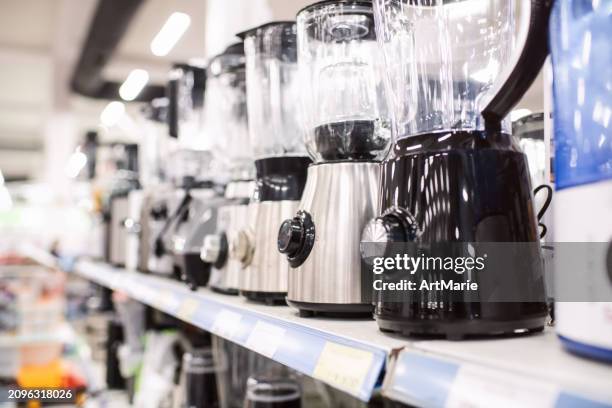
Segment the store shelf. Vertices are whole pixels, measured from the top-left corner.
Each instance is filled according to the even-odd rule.
[[[74,269],[80,276],[116,290],[120,290],[140,301],[269,357],[281,363],[345,391],[363,400],[369,399],[384,374],[383,394],[394,400],[425,407],[463,406],[486,407],[493,406],[612,407],[612,366],[577,357],[564,351],[551,328],[543,333],[515,338],[456,341],[428,340],[412,341],[380,333],[374,321],[313,318],[301,318],[290,307],[257,305],[239,297],[220,295],[205,289],[193,292],[180,282],[111,267],[101,263],[78,261]]]
[[[401,352],[391,368],[385,382],[383,393],[390,398],[419,406],[436,407],[480,406],[537,407],[612,407],[612,366],[584,359],[567,353],[562,347],[553,330],[549,329],[541,334],[515,338],[462,341],[458,342],[437,340],[415,342]]]
[[[204,288],[196,292],[190,291],[185,284],[160,277],[114,268],[104,264],[81,261],[76,263],[74,270],[77,274],[104,286],[127,293],[131,297],[215,334],[262,354],[298,371],[318,379],[365,401],[369,400],[381,377],[388,356],[405,345],[404,341],[386,336],[379,332],[374,321],[369,320],[307,319],[299,318],[294,310],[284,306],[269,306],[252,303],[240,297],[221,295]]]

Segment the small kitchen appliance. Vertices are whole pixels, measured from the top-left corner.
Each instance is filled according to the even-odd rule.
[[[612,35],[610,20],[612,1],[587,2],[572,0],[555,1],[550,27],[554,98],[555,171],[556,199],[554,211],[555,243],[556,328],[562,343],[567,350],[584,356],[612,362],[612,218],[612,134],[611,130],[612,100],[610,94],[612,75],[610,39]]]
[[[378,212],[380,161],[387,151],[390,139],[389,121],[382,80],[383,59],[376,41],[372,3],[368,1],[340,1],[320,1],[303,9],[297,15],[298,67],[300,73],[302,121],[306,147],[314,163],[308,169],[306,185],[296,214],[282,223],[278,235],[278,250],[285,255],[292,269],[289,274],[287,302],[305,315],[318,314],[371,314],[371,284],[365,281],[359,250],[361,232],[366,222]]]
[[[168,120],[170,136],[177,139],[177,148],[168,158],[172,166],[168,168],[167,172],[172,182],[177,188],[175,192],[175,208],[174,217],[169,219],[168,234],[161,238],[157,245],[173,254],[173,275],[188,283],[193,290],[208,283],[211,265],[201,260],[200,254],[205,236],[216,231],[217,208],[223,204],[223,191],[217,188],[213,182],[212,159],[209,140],[211,136],[205,133],[203,118],[206,83],[206,71],[204,67],[182,64],[176,64],[170,74]],[[163,241],[166,236],[169,242]]]
[[[230,256],[238,259],[245,268],[240,276],[240,293],[250,300],[285,304],[289,272],[290,268],[283,256],[276,249],[279,226],[285,219],[294,216],[305,186],[307,170],[310,160],[307,155],[298,121],[298,102],[300,90],[297,73],[296,22],[275,22],[266,24],[240,34],[244,41],[246,60],[246,79],[249,134],[254,152],[256,173],[255,191],[249,205],[248,217],[249,227],[239,232]]]
[[[375,290],[375,317],[380,329],[406,335],[419,334],[461,338],[465,336],[521,333],[543,329],[547,315],[547,309],[538,233],[527,160],[512,136],[507,115],[535,79],[547,55],[546,33],[550,8],[549,2],[533,0],[519,10],[512,0],[481,0],[374,0],[378,39],[383,50],[387,69],[387,92],[393,114],[394,145],[382,165],[381,215],[365,227],[362,246],[375,245],[381,257],[396,244],[408,244],[410,257],[437,255],[431,259],[480,259],[486,269],[476,276],[473,267],[468,273],[459,273],[452,267],[448,273],[433,265],[415,271],[414,279],[417,289],[397,292]],[[501,255],[517,250],[521,267],[511,268],[479,251],[486,245]],[[475,291],[472,286],[450,290],[428,285],[442,277],[463,283],[477,282]],[[513,46],[518,25],[518,48]],[[395,274],[386,274],[386,279],[393,280]]]
[[[213,265],[210,284],[212,290],[229,294],[238,294],[240,273],[243,267],[240,260],[228,255],[240,231],[248,226],[248,203],[253,190],[253,170],[252,153],[248,133],[244,44],[240,42],[230,46],[222,53],[211,60],[209,66],[204,118],[206,130],[216,138],[213,148],[216,165],[228,172],[230,180],[226,187],[225,194],[226,204],[218,209],[216,232],[205,236],[200,258],[205,262]]]

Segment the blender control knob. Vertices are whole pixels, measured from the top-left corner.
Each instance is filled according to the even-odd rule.
[[[205,263],[211,264],[217,268],[221,268],[225,263],[227,256],[228,248],[226,236],[224,233],[219,234],[207,235],[204,239],[200,257]]]
[[[277,241],[278,249],[280,253],[287,255],[288,260],[291,267],[296,268],[302,264],[308,257],[314,245],[315,237],[315,227],[312,218],[308,212],[300,210],[294,218],[286,220],[280,225]]]
[[[304,232],[303,226],[299,219],[288,219],[281,224],[278,237],[278,248],[280,253],[290,255],[298,252],[301,247],[302,239]]]
[[[362,258],[367,263],[368,259],[378,256],[385,256],[390,252],[393,243],[401,243],[412,242],[416,240],[419,234],[418,226],[414,217],[408,211],[398,208],[393,208],[388,210],[381,216],[371,220],[365,227],[362,233],[360,249]]]
[[[254,248],[252,246],[247,232],[241,229],[236,235],[232,241],[230,245],[230,251],[232,258],[239,260],[243,266],[247,266],[251,260]]]

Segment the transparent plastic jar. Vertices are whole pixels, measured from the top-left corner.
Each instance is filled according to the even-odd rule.
[[[281,156],[307,156],[299,120],[299,108],[300,88],[297,72],[297,43],[295,22],[272,22],[239,34],[244,40],[246,63],[248,116],[250,138],[256,159]]]
[[[321,1],[300,11],[297,16],[298,44],[298,59],[306,148],[315,162],[346,160],[380,160],[386,153],[390,139],[390,124],[383,82],[383,58],[376,40],[372,3],[368,1],[340,1]]]
[[[373,0],[378,38],[383,51],[387,69],[386,87],[393,114],[393,134],[398,139],[421,134],[453,130],[484,130],[484,121],[481,112],[495,92],[495,82],[502,70],[510,63],[515,43],[515,13],[519,9],[513,0]],[[504,120],[501,128],[509,134],[512,126],[509,120]]]
[[[210,137],[214,138],[213,151],[217,164],[227,169],[233,179],[247,179],[252,178],[253,170],[253,154],[249,137],[248,128],[245,61],[243,43],[239,42],[230,46],[222,53],[211,60],[208,69],[207,88],[205,98],[205,130]]]

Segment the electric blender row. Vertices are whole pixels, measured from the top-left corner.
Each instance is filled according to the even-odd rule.
[[[543,330],[548,314],[544,272],[539,257],[540,236],[527,160],[512,132],[507,116],[536,78],[549,51],[547,42],[552,1],[532,0],[519,9],[509,1],[339,0],[318,2],[299,11],[296,22],[269,23],[238,35],[242,39],[211,60],[207,68],[202,137],[213,139],[212,161],[227,173],[224,196],[215,190],[216,203],[202,197],[217,218],[193,241],[201,244],[200,262],[192,275],[192,287],[205,286],[209,269],[211,289],[273,304],[287,302],[303,315],[317,314],[346,316],[374,314],[380,329],[406,335],[421,334],[460,338],[471,335],[509,334]],[[498,283],[497,291],[509,291],[525,301],[501,302],[479,300],[461,301],[437,291],[406,292],[400,300],[375,292],[360,249],[371,242],[384,249],[398,242],[426,246],[444,243],[528,243],[536,250],[525,268],[515,269],[510,277],[489,268],[492,282],[516,282],[508,287]],[[584,115],[581,129],[571,129],[560,96],[573,92],[578,85],[563,80],[571,52],[580,52],[580,45],[555,44],[554,37],[560,25],[572,26],[572,18],[591,18],[594,26],[610,5],[606,1],[576,17],[569,1],[556,1],[552,24],[556,103],[560,113],[555,130],[565,152],[579,142],[578,154],[590,137],[599,150],[592,161],[560,161],[558,184],[569,194],[574,186],[591,183],[595,198],[610,178],[610,137],[604,114],[611,104],[604,94]],[[179,201],[167,199],[165,211],[151,211],[167,219],[156,235],[164,236],[182,220],[194,225],[202,219],[185,217],[184,202],[196,190],[189,186]],[[159,238],[150,257],[181,250],[181,238],[170,244]],[[598,240],[610,242],[610,226],[594,222]],[[609,203],[601,195],[601,215],[603,220]],[[591,128],[587,122],[598,111],[602,115]],[[588,84],[595,89],[602,84],[590,77]],[[599,341],[598,349],[609,350],[609,344]],[[172,263],[185,270],[185,262]],[[608,306],[601,304],[601,317]]]

